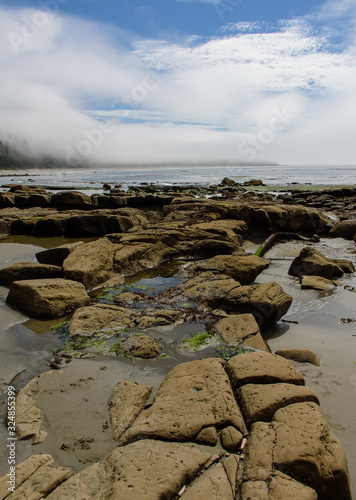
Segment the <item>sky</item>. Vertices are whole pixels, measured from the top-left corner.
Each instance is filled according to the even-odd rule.
[[[32,155],[51,155],[73,166],[188,163],[195,164],[246,164],[255,163],[356,165],[356,0],[171,0],[0,0],[0,139],[19,145]]]

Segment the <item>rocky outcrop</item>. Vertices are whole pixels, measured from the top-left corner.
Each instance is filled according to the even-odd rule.
[[[235,345],[241,343],[246,347],[252,347],[264,351],[270,352],[269,348],[263,339],[258,325],[253,315],[249,313],[248,314],[232,315],[222,319],[216,324],[215,328],[225,342],[230,345]]]
[[[59,278],[63,277],[63,272],[61,267],[53,265],[42,264],[26,262],[24,263],[16,263],[10,266],[0,270],[0,285],[11,285],[15,281],[29,280],[38,279],[44,279]]]
[[[130,356],[136,358],[151,359],[155,358],[161,354],[162,350],[162,346],[158,340],[153,337],[149,335],[133,335],[121,341],[117,347],[117,355],[122,354]]]
[[[210,271],[214,273],[228,275],[243,285],[247,285],[253,282],[256,278],[263,270],[267,269],[269,265],[268,261],[260,257],[253,255],[232,255],[216,256],[209,260],[198,264],[193,269],[194,272],[203,272]]]
[[[64,261],[76,248],[84,243],[83,241],[77,241],[77,242],[66,244],[50,249],[44,250],[40,252],[36,253],[36,258],[39,263],[53,265],[62,267]]]
[[[173,324],[180,319],[181,315],[180,311],[170,310],[159,310],[151,313],[151,314],[143,316],[140,320],[137,326],[138,329],[145,329],[156,326]]]
[[[329,233],[331,237],[341,237],[345,239],[352,240],[354,237],[356,233],[356,219],[351,219],[347,220],[343,220],[339,222],[334,225]]]
[[[84,209],[88,209],[92,208],[92,202],[90,196],[81,192],[77,191],[62,191],[53,195],[51,199],[51,206],[61,209],[71,209],[75,208]]]
[[[6,300],[7,303],[19,309],[26,314],[33,317],[44,318],[53,318],[63,316],[71,312],[81,306],[88,304],[90,300],[83,285],[74,281],[58,278],[59,279],[28,280],[13,282]]]
[[[107,280],[112,276],[113,262],[113,253],[114,249],[112,244],[106,237],[101,239],[81,245],[75,248],[71,254],[67,257],[63,263],[64,274],[69,279],[77,281],[84,284],[87,289],[92,287]]]
[[[80,335],[81,336],[89,336],[96,332],[104,333],[114,330],[125,328],[131,325],[133,318],[133,312],[128,309],[113,305],[97,304],[96,305],[79,308],[73,315],[68,326],[68,332],[70,336]]]
[[[43,442],[47,436],[47,433],[44,427],[42,411],[37,407],[36,392],[32,381],[19,391],[16,397],[16,431],[17,439],[20,440],[32,439],[32,444],[37,444]]]
[[[319,276],[329,279],[336,278],[342,276],[344,272],[351,273],[355,271],[355,269],[351,261],[344,259],[331,259],[325,256],[319,251],[311,247],[304,247],[301,251],[298,257],[294,259],[288,271],[290,275],[301,277],[306,275]]]

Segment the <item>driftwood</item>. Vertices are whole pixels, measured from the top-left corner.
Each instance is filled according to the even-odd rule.
[[[270,249],[277,243],[284,240],[297,240],[317,242],[321,240],[316,234],[311,238],[305,237],[300,235],[296,233],[288,232],[280,232],[272,234],[265,241],[258,249],[254,255],[261,257]]]

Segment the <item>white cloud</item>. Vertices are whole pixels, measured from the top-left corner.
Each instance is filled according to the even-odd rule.
[[[1,112],[0,135],[13,134],[26,138],[37,152],[50,151],[60,157],[68,156],[68,151],[81,152],[85,159],[96,162],[227,161],[248,161],[241,144],[260,140],[253,159],[294,163],[355,163],[356,147],[352,135],[356,121],[353,112],[356,95],[355,39],[348,38],[343,48],[337,50],[331,41],[334,34],[327,22],[328,16],[348,9],[350,31],[353,25],[353,3],[346,0],[335,2],[330,0],[315,16],[284,21],[273,27],[255,23],[239,23],[225,27],[220,35],[206,41],[194,36],[175,44],[165,40],[143,40],[108,26],[63,16],[60,12],[52,16],[29,37],[31,24],[40,19],[38,10],[0,9],[0,108]],[[294,117],[272,131],[276,117],[286,112]]]

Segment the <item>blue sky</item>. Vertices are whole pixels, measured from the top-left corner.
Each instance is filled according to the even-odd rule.
[[[356,164],[355,118],[356,90],[356,0],[269,0],[122,0],[118,2],[103,0],[72,0],[0,1],[0,134],[2,138],[23,137],[28,140],[34,153],[50,153],[76,164],[87,162],[94,164],[184,162],[236,163],[263,162],[326,164]]]

